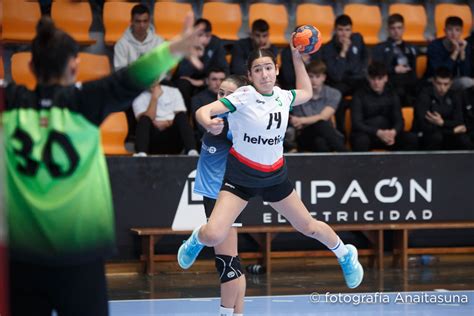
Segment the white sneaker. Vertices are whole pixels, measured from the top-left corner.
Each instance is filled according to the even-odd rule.
[[[147,153],[143,152],[137,152],[139,153],[135,153],[134,152],[133,157],[147,157]]]
[[[199,156],[199,152],[197,150],[193,149],[192,149],[188,151],[187,155],[190,156]]]

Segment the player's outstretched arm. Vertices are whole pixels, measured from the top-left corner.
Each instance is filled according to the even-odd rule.
[[[183,57],[189,59],[197,69],[202,69],[202,64],[199,58],[199,54],[202,50],[198,34],[203,31],[203,25],[193,27],[193,16],[190,12],[186,17],[184,28],[183,32],[169,42],[162,44],[137,60],[129,66],[129,71],[133,79],[141,86],[148,87],[162,74],[174,67]]]
[[[311,82],[308,75],[306,70],[305,65],[299,51],[293,45],[292,41],[290,41],[290,45],[295,72],[296,82],[296,95],[294,105],[302,104],[310,100],[313,94]]]

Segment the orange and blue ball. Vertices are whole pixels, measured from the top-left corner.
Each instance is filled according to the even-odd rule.
[[[321,46],[322,42],[322,38],[321,33],[317,28],[311,25],[303,25],[298,27],[293,36],[292,40],[295,47],[299,48],[300,53],[307,54],[312,54],[318,51]]]

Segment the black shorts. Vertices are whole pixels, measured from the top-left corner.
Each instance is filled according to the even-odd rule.
[[[212,211],[214,208],[216,201],[215,199],[209,198],[204,196],[203,198],[203,202],[207,220],[211,215]],[[239,215],[236,220],[232,226],[233,227],[242,227],[242,223]]]
[[[221,188],[222,191],[227,191],[247,201],[251,198],[257,196],[262,197],[263,201],[268,202],[278,202],[286,198],[292,193],[294,188],[288,179],[279,184],[267,187],[258,188],[254,188],[237,185],[231,182],[224,178],[223,184]]]

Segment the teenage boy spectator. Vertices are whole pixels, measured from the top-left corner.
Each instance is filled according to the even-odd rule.
[[[352,122],[352,130],[351,141],[353,151],[368,151],[374,149],[405,150],[413,150],[417,149],[417,138],[415,134],[403,131],[404,123],[399,98],[395,91],[387,84],[388,80],[388,73],[384,64],[375,62],[368,67],[368,84],[358,90],[353,97],[351,108]]]
[[[115,71],[128,65],[164,41],[160,36],[156,35],[154,27],[150,22],[150,10],[146,5],[138,4],[132,8],[131,15],[131,24],[114,46],[114,65]]]
[[[195,121],[195,114],[196,110],[203,106],[213,102],[217,99],[217,95],[222,81],[226,78],[226,74],[224,70],[220,68],[211,68],[205,80],[205,82],[207,89],[203,90],[194,96],[192,98],[192,115],[196,132],[197,132],[197,139],[201,139],[203,135],[206,131],[202,126]]]
[[[137,121],[136,137],[135,146],[136,156],[145,156],[148,154],[177,154],[181,152],[184,146],[185,152],[189,155],[197,155],[198,153],[192,129],[187,120],[186,109],[182,96],[177,88],[162,85],[155,83],[149,90],[139,95],[133,102],[133,108]]]
[[[341,15],[336,18],[335,25],[335,33],[330,42],[323,46],[321,52],[323,61],[326,63],[328,72],[328,83],[339,90],[343,96],[351,94],[361,85],[365,82],[365,77],[367,72],[368,58],[368,52],[361,34],[352,32],[352,19],[347,15]]]
[[[326,65],[321,60],[317,59],[306,66],[313,90],[313,96],[310,101],[294,108],[290,117],[290,123],[299,133],[297,137],[298,146],[300,151],[329,152],[333,151],[340,152],[347,151],[344,145],[344,136],[334,128],[331,119],[336,111],[341,99],[341,92],[324,84],[326,77]]]
[[[248,57],[251,51],[258,49],[270,49],[275,56],[277,56],[277,48],[273,45],[270,42],[269,24],[265,20],[261,19],[257,19],[252,23],[250,37],[241,39],[236,42],[233,46],[232,53],[231,67],[230,68],[232,74],[243,75],[247,76],[247,68],[246,66]]]
[[[373,61],[384,63],[388,70],[389,80],[400,98],[401,106],[412,106],[415,99],[417,82],[416,65],[417,50],[415,46],[403,41],[404,27],[404,18],[399,14],[394,14],[389,16],[388,21],[388,30],[389,36],[387,40],[375,46],[372,52],[372,57]]]
[[[459,94],[451,89],[453,82],[453,76],[449,69],[445,67],[440,67],[435,71],[431,86],[426,87],[420,94],[415,104],[415,112],[414,129],[421,138],[421,142],[423,149],[430,150],[455,149],[469,149],[470,145],[469,138],[466,134],[466,127],[463,121],[462,106]]]
[[[173,80],[183,96],[187,108],[191,113],[191,98],[201,90],[205,88],[205,79],[208,73],[211,68],[219,68],[224,69],[227,74],[229,70],[229,66],[225,58],[225,51],[220,38],[212,34],[212,24],[206,19],[196,19],[194,25],[197,26],[203,25],[204,29],[200,36],[202,46],[204,47],[200,60],[203,65],[203,69],[198,69],[192,65],[192,63],[187,60],[182,60],[179,64],[173,76]]]
[[[114,47],[114,69],[118,70],[127,66],[144,54],[165,41],[161,37],[155,34],[154,28],[150,21],[151,16],[149,8],[145,5],[141,4],[136,4],[131,11],[131,23],[120,39],[116,43]],[[137,123],[131,108],[130,108],[125,111],[127,118],[128,129],[127,142],[127,149],[129,145],[133,146],[135,135],[136,125]]]
[[[463,20],[456,16],[451,16],[446,19],[444,33],[445,31],[445,36],[432,41],[428,46],[427,54],[428,56],[428,61],[426,78],[430,78],[433,77],[435,70],[441,67],[446,67],[453,75],[454,80],[452,84],[452,89],[463,89],[468,88],[474,84],[474,80],[469,76],[472,76],[472,63],[471,48],[467,41],[462,38]]]
[[[361,34],[352,32],[352,19],[347,15],[341,15],[336,18],[335,25],[335,33],[331,41],[322,47],[321,52],[321,56],[327,67],[328,80],[327,84],[339,90],[343,97],[353,94],[357,89],[365,83],[368,63],[368,52]],[[336,112],[336,124],[338,129],[343,132],[344,130],[344,116],[348,103],[343,101]]]

